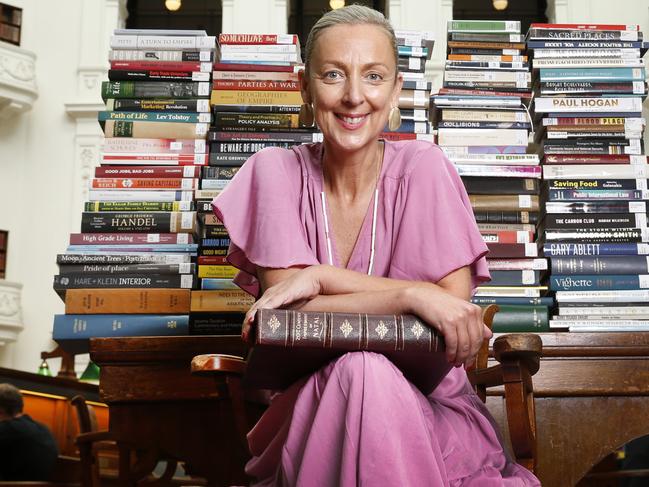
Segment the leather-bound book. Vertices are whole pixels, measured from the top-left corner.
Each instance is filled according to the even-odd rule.
[[[250,352],[244,383],[245,387],[268,389],[284,389],[296,381],[316,371],[343,354],[355,351],[369,351],[383,354],[403,373],[405,377],[425,394],[430,393],[453,366],[446,361],[443,337],[414,315],[374,315],[357,313],[305,312],[291,310],[259,309],[256,314],[254,330],[254,345]]]

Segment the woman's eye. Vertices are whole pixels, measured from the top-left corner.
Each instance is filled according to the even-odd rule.
[[[330,72],[325,73],[325,79],[330,80],[337,80],[341,78],[341,77],[340,73],[334,71],[330,71]]]
[[[380,74],[376,73],[371,73],[366,77],[371,81],[381,81],[383,78]]]

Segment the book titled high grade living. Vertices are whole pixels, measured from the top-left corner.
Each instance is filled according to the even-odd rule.
[[[304,312],[293,310],[259,309],[255,317],[254,334],[254,345],[250,352],[244,383],[247,387],[270,389],[284,389],[296,381],[316,371],[337,357],[352,351],[370,351],[383,354],[402,372],[404,376],[425,394],[431,393],[452,367],[446,359],[443,337],[433,328],[424,323],[420,318],[412,315],[375,315],[358,313]]]

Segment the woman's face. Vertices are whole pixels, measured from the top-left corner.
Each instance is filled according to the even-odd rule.
[[[305,101],[313,104],[316,121],[330,147],[345,152],[352,152],[362,149],[375,142],[387,123],[388,114],[392,106],[397,106],[402,80],[401,75],[396,79],[395,59],[389,38],[380,27],[367,24],[353,25],[339,25],[325,29],[318,38],[314,47],[310,64],[310,77],[301,77],[302,95]]]

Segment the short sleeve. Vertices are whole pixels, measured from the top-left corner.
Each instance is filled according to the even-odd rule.
[[[261,293],[255,267],[283,268],[319,264],[307,241],[304,225],[300,222],[299,209],[300,194],[302,190],[302,171],[294,151],[276,148],[267,148],[255,154],[248,159],[222,193],[212,201],[212,206],[215,214],[223,223],[231,237],[227,260],[240,271],[234,280],[241,288],[256,297]]]
[[[491,280],[485,256],[488,250],[478,230],[470,203],[464,186],[455,168],[435,145],[426,144],[411,155],[395,206],[396,215],[400,222],[398,236],[392,258],[391,277],[437,282],[450,273],[464,266],[470,266],[474,288],[482,282]]]

